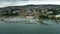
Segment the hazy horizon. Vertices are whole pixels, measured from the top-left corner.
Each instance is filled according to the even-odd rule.
[[[12,6],[19,6],[24,5],[33,4],[37,5],[38,3],[38,5],[45,4],[51,4],[60,5],[60,0],[0,0],[0,7]]]

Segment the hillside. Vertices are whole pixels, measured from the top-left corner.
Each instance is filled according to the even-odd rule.
[[[45,16],[46,14],[46,16],[51,15],[55,15],[60,14],[60,5],[51,5],[47,4],[49,5],[29,5],[17,6],[9,6],[1,8],[0,9],[0,16],[4,15],[5,16],[6,16],[18,15],[21,16],[19,15],[23,16],[21,15],[26,16],[28,15],[29,16],[33,16],[38,15],[36,16],[41,15]]]

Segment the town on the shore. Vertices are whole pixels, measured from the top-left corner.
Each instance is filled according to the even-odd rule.
[[[41,23],[43,18],[50,19],[55,19],[56,22],[58,18],[59,20],[60,18],[60,5],[26,5],[24,6],[10,6],[2,8],[0,8],[0,18],[8,18],[12,17],[12,18],[16,16],[18,16],[26,18],[35,18],[39,19],[39,20]]]

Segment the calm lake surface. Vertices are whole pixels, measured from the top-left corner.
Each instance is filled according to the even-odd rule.
[[[8,23],[1,21],[0,22],[0,34],[60,34],[60,24],[56,24],[53,20],[45,19],[47,20],[43,21],[47,23],[51,25],[43,25],[38,22],[35,22],[38,24],[25,24],[25,22],[15,23]]]

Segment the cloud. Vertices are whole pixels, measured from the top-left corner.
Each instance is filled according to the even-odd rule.
[[[0,2],[11,2],[22,1],[29,1],[27,0],[0,0]]]
[[[54,1],[52,2],[56,1],[60,1],[60,0],[0,0],[0,2],[11,2],[22,1]]]

